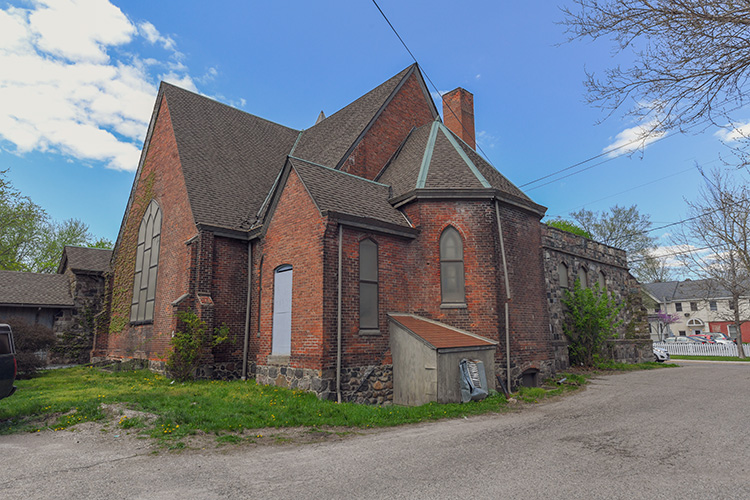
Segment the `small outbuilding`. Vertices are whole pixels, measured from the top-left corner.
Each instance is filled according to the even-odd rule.
[[[461,381],[460,363],[462,359],[479,360],[484,369],[486,381],[490,390],[495,388],[494,358],[497,342],[472,333],[412,314],[402,314],[390,313],[389,323],[393,368],[394,404],[416,406],[435,401],[439,403],[461,403]]]

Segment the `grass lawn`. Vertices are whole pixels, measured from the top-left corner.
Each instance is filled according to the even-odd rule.
[[[90,367],[76,367],[44,372],[33,379],[17,381],[18,390],[13,396],[0,401],[0,435],[23,431],[34,432],[46,429],[62,430],[83,422],[106,420],[106,408],[137,410],[152,417],[127,416],[121,410],[117,426],[164,440],[175,440],[201,432],[216,434],[220,442],[236,442],[244,431],[266,428],[303,427],[313,429],[342,427],[362,429],[505,411],[509,405],[503,395],[495,394],[482,401],[465,404],[442,404],[432,403],[417,407],[363,405],[322,401],[311,393],[258,385],[253,381],[200,381],[179,383],[145,370],[112,372]],[[542,388],[522,388],[514,397],[523,402],[532,402],[574,390],[585,384],[588,375],[572,374],[558,374],[555,380],[568,379],[561,384]],[[642,368],[656,363],[645,363]]]
[[[750,358],[744,358],[724,356],[713,356],[683,355],[670,355],[670,359],[685,360],[697,360],[720,361],[729,361],[750,362]]]

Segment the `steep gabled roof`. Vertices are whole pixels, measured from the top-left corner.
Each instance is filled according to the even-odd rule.
[[[385,185],[346,173],[296,158],[290,158],[290,163],[299,176],[319,210],[323,213],[327,212],[352,216],[358,218],[369,219],[406,228],[412,227],[403,214],[389,203],[389,187]]]
[[[417,189],[473,189],[494,188],[501,192],[527,202],[532,202],[527,196],[481,157],[438,120],[413,131],[405,141],[400,150],[376,180],[393,186],[393,196],[397,197]]]
[[[338,168],[361,136],[369,127],[400,87],[418,69],[416,64],[408,67],[382,84],[332,115],[324,119],[303,132],[298,143],[294,149],[293,156],[333,168]]]
[[[112,255],[112,250],[106,249],[93,248],[70,246],[64,248],[60,264],[58,268],[58,273],[62,273],[66,267],[74,270],[88,272],[102,273],[110,270],[110,262]]]
[[[73,300],[70,293],[70,283],[67,276],[60,274],[46,274],[10,271],[0,271],[0,304],[14,306],[50,306],[66,308],[73,307]]]
[[[166,83],[162,83],[161,89],[169,110],[190,204],[196,224],[202,224],[233,229],[239,229],[246,218],[258,211],[299,134],[296,130],[277,124]]]

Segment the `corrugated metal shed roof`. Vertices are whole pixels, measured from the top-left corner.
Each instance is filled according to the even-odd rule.
[[[437,349],[448,348],[475,347],[490,347],[495,346],[497,342],[485,338],[438,322],[419,317],[419,316],[407,314],[388,313],[390,318],[414,334],[421,338],[430,345]]]

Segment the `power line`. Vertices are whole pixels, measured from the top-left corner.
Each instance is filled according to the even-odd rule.
[[[420,64],[417,59],[386,15],[378,4],[376,0],[371,0],[406,50],[417,65],[422,68],[421,73],[426,79],[435,91],[442,99],[443,95]],[[450,105],[445,105],[444,102],[443,108],[447,107],[456,120],[461,126],[464,131],[467,135],[471,135],[466,127],[453,110]],[[475,140],[477,149],[481,152],[487,162],[496,170],[498,170],[494,165],[487,154]]]

